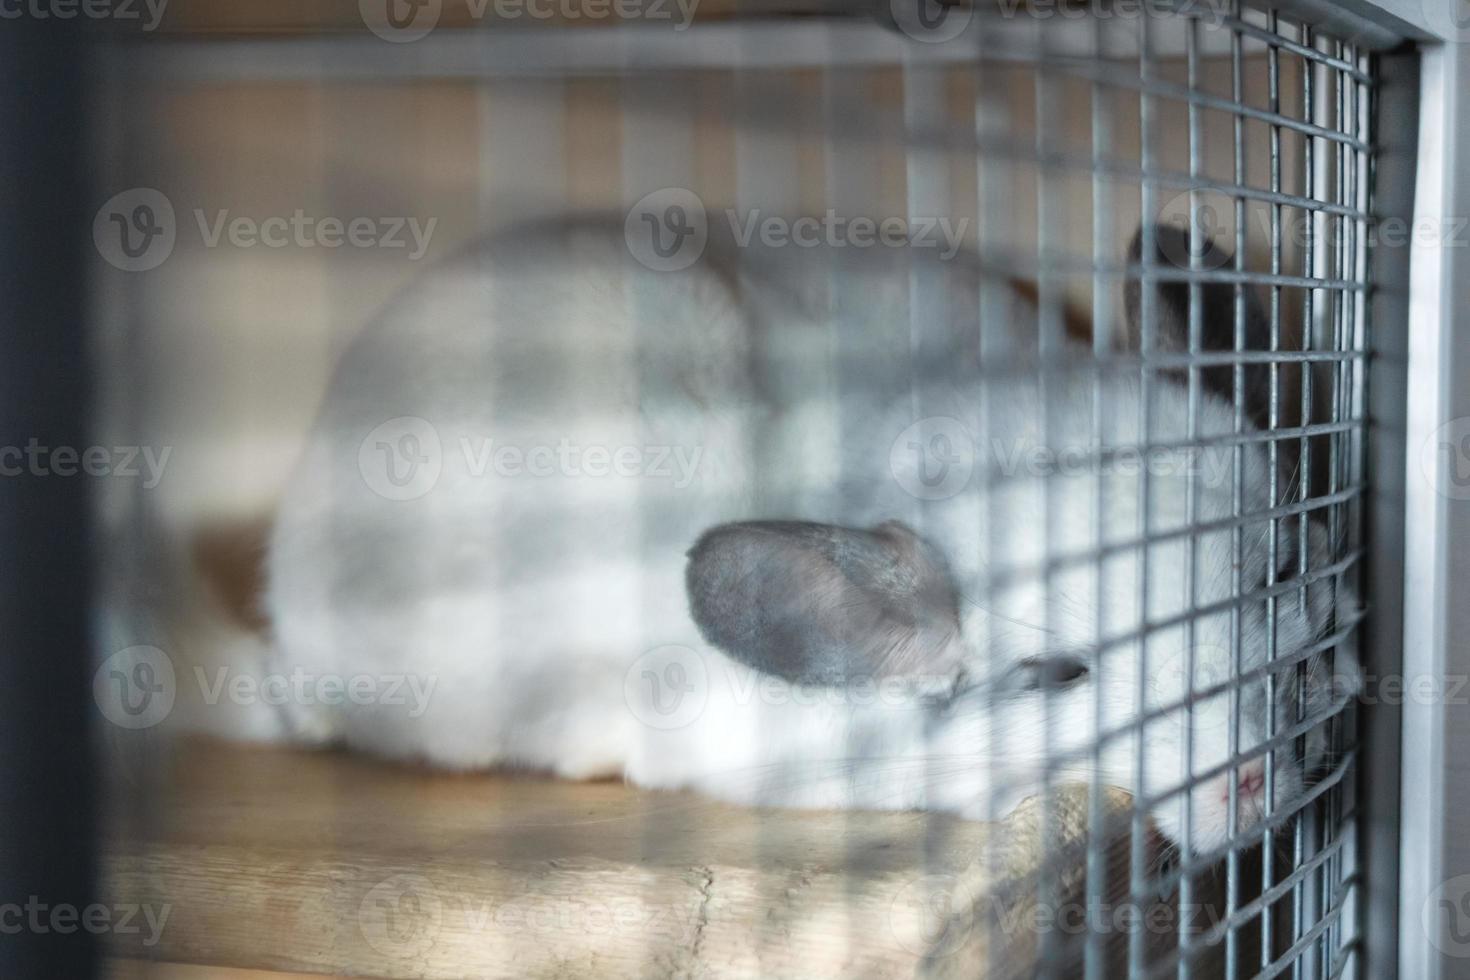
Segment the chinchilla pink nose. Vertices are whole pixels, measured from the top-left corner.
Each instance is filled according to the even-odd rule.
[[[1238,794],[1243,797],[1253,797],[1260,794],[1264,789],[1265,784],[1264,761],[1259,758],[1240,766],[1237,785]]]
[[[1265,761],[1258,758],[1242,764],[1238,768],[1236,783],[1237,800],[1242,801],[1258,801],[1264,792],[1265,784]],[[1228,774],[1220,779],[1220,799],[1225,803],[1229,804],[1230,792]]]

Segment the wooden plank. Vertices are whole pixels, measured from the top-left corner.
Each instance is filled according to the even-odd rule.
[[[319,980],[322,974],[289,973],[240,969],[129,959],[118,959],[107,962],[105,976],[110,980]],[[366,980],[366,978],[342,978],[342,980]]]
[[[895,900],[920,872],[964,867],[984,841],[983,826],[916,814],[856,814],[742,810],[684,795],[644,792],[613,783],[572,784],[530,777],[447,775],[340,754],[241,748],[201,741],[182,743],[161,783],[168,798],[154,800],[158,820],[114,839],[106,864],[112,895],[170,908],[158,945],[144,949],[138,936],[113,936],[117,952],[181,962],[384,976],[677,975],[703,963],[723,975],[843,975],[860,967],[872,976],[911,976],[921,948],[922,929],[894,919]],[[947,843],[942,860],[927,853],[926,841],[942,838]]]
[[[976,879],[996,874],[978,860],[990,835],[988,826],[930,814],[775,811],[730,807],[685,794],[647,792],[611,782],[573,784],[530,776],[446,774],[339,753],[241,747],[188,739],[165,753],[144,794],[154,819],[119,825],[106,849],[105,875],[113,900],[147,904],[168,917],[151,946],[143,934],[110,936],[114,955],[172,963],[377,977],[623,977],[670,976],[911,977],[957,910],[967,928],[946,952],[968,949],[956,962],[983,962],[987,931]],[[1023,882],[1042,850],[1031,806],[1006,826],[998,877]],[[1006,961],[1029,963],[1035,930],[1021,929]],[[1085,813],[1085,794],[1066,797],[1071,813]],[[1127,806],[1121,793],[1109,805]]]

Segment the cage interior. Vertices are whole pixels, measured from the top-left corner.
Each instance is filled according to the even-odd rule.
[[[109,730],[118,803],[106,866],[112,888],[173,911],[160,936],[112,936],[117,958],[377,976],[549,975],[1341,976],[1355,953],[1353,632],[1359,618],[1374,68],[1368,52],[1266,9],[1207,6],[1181,15],[1042,17],[976,4],[952,38],[865,20],[698,17],[686,36],[661,25],[442,28],[404,46],[361,34],[225,40],[182,37],[119,52],[97,101],[103,198],[129,187],[156,191],[171,209],[168,255],[142,272],[101,265],[95,306],[105,442],[154,448],[155,470],[104,486],[105,651],[161,650],[173,678],[162,716]],[[873,761],[841,770],[854,809],[753,808],[607,781],[560,782],[525,773],[455,773],[285,746],[258,688],[274,625],[262,602],[267,542],[342,357],[406,288],[481,247],[570,214],[606,215],[639,265],[606,300],[628,335],[584,336],[583,372],[628,341],[660,351],[664,274],[642,249],[696,221],[754,325],[742,376],[790,415],[756,428],[747,491],[759,519],[789,519],[831,507],[900,522],[947,552],[991,675],[971,678],[988,725],[965,755],[910,760],[919,806],[863,797]],[[536,539],[480,528],[509,581],[616,539],[638,555],[695,545],[670,539],[678,474]],[[1041,758],[1035,772],[960,812],[926,812],[958,765],[1001,774],[1019,756]],[[483,362],[501,417],[576,398],[576,375],[506,381]],[[653,354],[631,372],[631,389],[653,415],[680,394]],[[636,575],[605,584],[637,610],[663,601]],[[883,491],[843,447],[883,446]],[[959,402],[920,380],[936,365],[963,378]],[[322,560],[346,578],[363,560],[347,548]],[[564,598],[569,618],[602,600],[596,589]],[[425,575],[432,558],[404,555],[402,574]],[[907,415],[852,408],[909,401]],[[1018,702],[1008,664],[1033,701]],[[486,316],[514,316],[490,296]],[[1019,433],[1016,405],[1036,407]]]

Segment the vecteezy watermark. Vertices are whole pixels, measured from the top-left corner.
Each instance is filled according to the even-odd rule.
[[[442,15],[443,0],[359,0],[359,14],[365,26],[376,35],[386,41],[397,43],[406,43],[418,40],[433,30]]]
[[[896,895],[889,908],[889,926],[894,939],[901,948],[913,954],[935,959],[952,955],[966,944],[974,927],[977,896],[964,879],[957,875],[936,873],[922,876],[905,884]]]
[[[1456,958],[1470,958],[1470,875],[1459,875],[1439,884],[1426,898],[1421,909],[1421,924],[1427,939],[1434,948],[1444,955]]]
[[[843,215],[830,208],[822,214],[791,217],[750,209],[727,208],[721,213],[734,243],[742,249],[757,244],[770,248],[935,248],[942,260],[950,260],[962,249],[970,218]],[[629,252],[645,267],[660,272],[679,271],[699,260],[708,242],[710,217],[701,199],[687,188],[672,187],[650,192],[633,205],[625,216],[624,233]]]
[[[375,427],[360,443],[358,457],[359,471],[370,490],[387,499],[400,501],[416,499],[430,492],[438,482],[443,468],[443,449],[437,430],[429,421],[416,416],[402,416],[386,421]]]
[[[959,0],[889,0],[889,12],[895,25],[906,35],[915,40],[927,43],[941,43],[958,37],[968,26],[973,14],[973,4]]]
[[[444,910],[438,891],[428,879],[420,875],[399,874],[378,883],[368,890],[359,905],[358,924],[364,939],[379,955],[409,957],[421,955],[431,948],[441,928]]]
[[[601,478],[608,477],[669,479],[674,489],[685,489],[693,482],[703,454],[702,447],[624,445],[612,447],[598,445],[584,446],[563,438],[556,445],[538,444],[523,446],[512,444],[497,445],[493,439],[482,439],[478,443],[461,436],[460,446],[465,458],[467,472],[476,478],[492,473],[501,478],[561,476],[575,478]]]
[[[134,188],[117,193],[100,207],[93,221],[93,241],[100,255],[110,264],[124,271],[135,272],[148,271],[162,264],[172,252],[176,239],[176,220],[172,203],[163,193],[151,188]]]
[[[1170,18],[1188,17],[1213,28],[1219,28],[1231,11],[1228,0],[997,0],[1001,16],[1008,18],[1024,17],[1041,20],[1063,19],[1097,21],[1120,20],[1135,20],[1143,18]]]
[[[925,500],[942,500],[955,496],[969,484],[976,461],[975,442],[968,429],[958,420],[950,417],[934,416],[920,419],[903,430],[895,439],[890,449],[890,471],[903,489],[915,498]]]
[[[1201,935],[1218,926],[1226,914],[1224,904],[1165,902],[1138,903],[1133,901],[1105,902],[1065,901],[1054,903],[1040,903],[1023,900],[1006,900],[1001,896],[995,903],[997,924],[1004,935],[1013,936],[1021,933],[1052,934],[1071,937],[1089,934],[1116,934],[1129,935],[1141,932],[1154,936]]]
[[[458,436],[459,457],[446,460],[445,446],[435,425],[418,416],[404,416],[386,421],[373,429],[359,445],[358,468],[369,489],[386,499],[403,501],[422,497],[436,487],[447,465],[468,478],[541,478],[560,477],[576,479],[629,478],[669,480],[674,489],[684,490],[694,482],[703,454],[702,447],[659,445],[584,445],[565,437],[552,443],[502,443],[491,437]]]
[[[222,240],[237,248],[267,247],[275,249],[293,246],[303,248],[338,248],[344,245],[356,248],[409,249],[407,257],[411,262],[422,258],[427,251],[438,220],[435,216],[422,221],[416,217],[375,217],[359,216],[346,219],[331,216],[321,217],[306,214],[303,209],[296,208],[290,216],[270,216],[263,218],[233,215],[226,209],[216,210],[212,216],[207,216],[202,208],[193,210],[205,247],[216,248]]]
[[[608,21],[672,22],[675,32],[687,29],[694,16],[698,0],[463,0],[469,19],[477,22],[489,18],[496,21],[516,22],[524,20],[569,23]],[[395,43],[409,43],[423,38],[437,26],[443,14],[443,0],[359,0],[359,14],[366,27],[383,40]]]
[[[1227,735],[1230,729],[1229,696],[1224,690],[1204,698],[1199,698],[1199,692],[1228,686],[1230,679],[1231,652],[1223,646],[1197,641],[1192,647],[1172,650],[1162,656],[1147,658],[1150,687],[1148,708],[1164,709],[1164,713],[1146,732],[1151,737],[1162,726],[1176,728],[1182,745],[1186,733],[1192,738],[1195,754],[1207,755],[1219,739]]]
[[[1470,678],[1465,675],[1430,675],[1422,674],[1410,676],[1395,674],[1383,675],[1367,673],[1362,676],[1361,689],[1355,696],[1359,703],[1369,706],[1378,705],[1438,705],[1463,706],[1470,705]]]
[[[709,699],[710,680],[707,665],[698,652],[686,646],[669,644],[646,652],[636,659],[625,673],[624,686],[625,702],[635,718],[652,729],[666,730],[683,728],[697,719],[702,713]]]
[[[646,195],[636,202],[625,217],[624,234],[629,250],[636,260],[649,269],[660,272],[677,271],[692,265],[702,255],[708,241],[708,216],[702,200],[689,189],[673,187],[656,190]]]
[[[986,16],[998,16],[1006,20],[1031,19],[1043,21],[1058,20],[1080,20],[1099,21],[1189,17],[1213,28],[1221,27],[1230,11],[1227,0],[999,0]],[[928,43],[937,43],[952,40],[962,34],[969,25],[977,4],[966,0],[889,0],[889,11],[896,26],[911,38]]]
[[[437,684],[437,676],[402,673],[376,673],[342,674],[309,670],[299,666],[283,671],[246,672],[222,665],[211,670],[195,665],[192,672],[202,704],[213,707],[224,701],[237,705],[306,706],[371,705],[405,709],[406,717],[417,718],[424,716]],[[157,646],[139,645],[114,653],[94,672],[93,696],[105,718],[122,728],[136,730],[154,727],[169,717],[179,693],[179,678],[171,658]]]
[[[1470,500],[1470,416],[1461,416],[1445,422],[1426,438],[1420,447],[1419,462],[1422,474],[1431,487],[1441,496],[1458,501]]]
[[[143,32],[153,32],[159,25],[170,0],[0,0],[0,20],[16,20],[20,19],[69,21],[79,18],[96,21],[112,21],[125,24],[141,21]]]
[[[98,477],[141,478],[144,489],[155,489],[162,480],[173,446],[165,446],[161,448],[133,446],[90,446],[86,447],[60,446],[54,447],[41,444],[38,438],[33,437],[23,446],[0,446],[0,477],[16,477],[26,475],[38,477],[73,477],[79,475]]]
[[[211,213],[200,207],[191,211],[201,244],[208,249],[226,245],[236,248],[342,248],[404,250],[409,261],[417,261],[427,253],[438,221],[437,217],[363,216],[344,217],[311,215],[299,207],[288,215],[255,216],[234,214],[228,209],[216,209]],[[148,271],[161,265],[172,254],[179,233],[172,201],[153,188],[132,188],[113,196],[98,210],[93,223],[93,241],[100,255],[114,267],[131,272]]]
[[[67,903],[48,903],[31,894],[24,903],[8,902],[0,903],[0,935],[16,935],[24,933],[69,935],[81,931],[95,935],[142,935],[142,946],[151,947],[157,944],[172,910],[170,902],[159,905],[128,903],[93,903],[83,906]]]
[[[1029,438],[979,440],[961,420],[945,416],[929,416],[907,426],[891,443],[889,461],[891,474],[902,489],[919,500],[942,500],[955,496],[969,486],[977,468],[991,478],[1083,478],[1107,475],[1138,476],[1145,472],[1155,477],[1183,476],[1201,487],[1227,487],[1234,468],[1229,448],[1182,445],[1116,446],[1103,447],[1068,443],[1052,445]]]
[[[890,216],[878,219],[863,216],[843,217],[830,208],[822,216],[803,216],[792,219],[776,215],[763,215],[759,209],[752,209],[742,215],[734,209],[726,209],[725,215],[738,246],[747,247],[755,240],[770,248],[788,247],[811,248],[822,246],[834,248],[935,248],[943,260],[950,260],[961,250],[970,219],[962,216],[957,222],[948,217],[906,217]]]
[[[1322,254],[1341,245],[1361,244],[1367,247],[1400,247],[1453,248],[1470,247],[1470,217],[1421,216],[1413,219],[1392,216],[1360,225],[1351,221],[1329,220],[1331,216],[1319,211],[1295,208],[1274,218],[1270,209],[1248,208],[1243,211],[1249,235],[1268,242],[1279,234],[1281,242],[1302,249],[1310,244]],[[1156,248],[1174,266],[1209,270],[1221,268],[1235,259],[1231,251],[1219,246],[1225,239],[1234,240],[1233,205],[1225,198],[1205,194],[1195,203],[1187,191],[1169,199],[1158,209],[1159,223],[1177,230],[1180,234],[1156,240]],[[1188,233],[1194,228],[1200,233],[1196,239]],[[1279,227],[1271,223],[1279,219]]]
[[[135,730],[150,728],[162,722],[172,711],[177,691],[175,671],[171,658],[158,647],[139,644],[114,653],[102,663],[93,676],[93,697],[105,718],[121,728]]]
[[[754,705],[817,708],[828,706],[922,708],[953,692],[957,679],[952,675],[855,675],[830,683],[799,682],[764,673],[721,657],[709,661],[698,651],[682,644],[668,644],[643,653],[630,665],[624,676],[624,699],[633,716],[652,729],[671,730],[685,727],[699,718],[716,692],[723,701],[743,709]]]
[[[1038,478],[1067,477],[1085,477],[1099,474],[1137,476],[1145,472],[1157,477],[1186,476],[1202,487],[1224,488],[1234,468],[1228,449],[1193,446],[1122,446],[1101,448],[1071,444],[1056,446],[1041,445],[1024,439],[990,439],[992,470],[1005,477],[1026,476]]]
[[[600,899],[566,895],[528,894],[497,902],[436,885],[426,875],[398,874],[372,885],[359,904],[358,927],[369,946],[380,955],[405,958],[423,956],[446,930],[461,935],[488,937],[486,941],[541,934],[551,939],[581,935],[591,937],[622,935],[644,938],[664,937],[687,947],[698,931],[698,903],[691,902],[685,907],[655,903],[637,895]]]
[[[218,667],[211,673],[201,666],[194,666],[194,674],[205,704],[213,706],[226,699],[236,705],[265,704],[275,706],[294,705],[313,706],[371,705],[407,708],[406,717],[416,719],[426,713],[438,676],[401,673],[364,673],[348,675],[308,671],[298,665],[288,673],[272,672],[259,675],[231,671],[227,666]]]
[[[1427,24],[1439,32],[1444,39],[1452,43],[1470,43],[1470,0],[1421,0],[1421,7]]]

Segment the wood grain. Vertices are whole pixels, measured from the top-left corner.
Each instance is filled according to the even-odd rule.
[[[342,755],[187,742],[177,747],[152,804],[158,818],[113,840],[106,866],[113,895],[171,908],[158,946],[142,949],[139,937],[113,937],[117,953],[184,963],[396,977],[681,976],[910,976],[922,951],[923,928],[900,898],[916,878],[965,866],[984,842],[984,826],[917,814],[772,813],[727,807],[684,795],[644,792],[612,783],[571,784],[530,777],[445,775]]]
[[[308,752],[190,740],[171,746],[136,789],[147,794],[148,820],[119,820],[104,864],[113,900],[167,906],[169,916],[156,945],[144,947],[141,936],[112,936],[115,955],[170,963],[372,977],[912,977],[953,917],[957,885],[975,906],[970,923],[987,921],[979,879],[1022,881],[1042,849],[1034,807],[1004,829],[1006,849],[986,852],[990,827],[937,815],[772,811],[735,808],[682,794],[648,792],[609,782],[573,784],[528,776],[443,774],[331,752]],[[970,947],[956,962],[975,961],[990,929],[944,939],[946,955]],[[1036,941],[1023,930],[1017,948],[1023,961]],[[999,871],[980,858],[1002,854]],[[1067,806],[1086,807],[1083,792]],[[1087,826],[1072,820],[1074,836]]]
[[[106,964],[104,976],[109,980],[313,980],[321,974],[290,973],[194,965],[130,959],[116,959]],[[366,980],[366,978],[343,978],[343,980]]]

